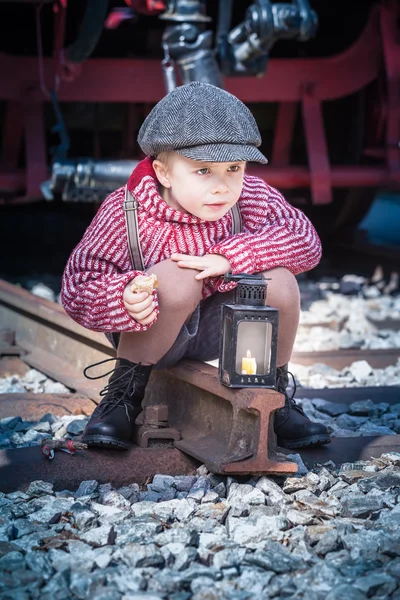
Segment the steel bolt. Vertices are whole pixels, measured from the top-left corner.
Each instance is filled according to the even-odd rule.
[[[156,405],[150,406],[144,408],[144,422],[149,421],[153,421],[164,422],[168,421],[168,409],[167,405]]]

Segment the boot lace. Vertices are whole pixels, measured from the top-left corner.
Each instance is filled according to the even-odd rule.
[[[120,375],[109,381],[101,391],[99,395],[103,398],[96,408],[95,411],[97,415],[106,414],[110,412],[117,406],[123,406],[128,420],[131,420],[129,409],[133,407],[130,402],[130,395],[135,392],[136,372],[141,363],[135,364],[131,367],[121,364],[115,367],[106,373],[96,376],[92,376],[88,375],[88,371],[93,368],[103,364],[118,360],[118,358],[110,358],[93,364],[86,367],[83,372],[84,376],[90,380],[97,380],[112,374],[115,374],[121,371]]]
[[[292,372],[288,371],[284,371],[278,368],[278,373],[276,382],[276,386],[277,390],[285,396],[285,404],[282,408],[277,411],[282,416],[284,415],[282,422],[281,421],[280,426],[284,424],[289,418],[291,409],[295,409],[302,414],[305,415],[303,408],[297,404],[294,398],[297,388],[296,380]],[[287,393],[288,378],[286,378],[286,374],[291,376],[293,384],[293,390],[290,396],[288,392]]]

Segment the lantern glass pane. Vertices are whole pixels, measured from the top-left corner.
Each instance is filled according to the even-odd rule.
[[[240,374],[257,375],[267,375],[270,371],[272,327],[271,322],[259,321],[244,321],[239,322],[237,332],[236,363],[236,372]]]

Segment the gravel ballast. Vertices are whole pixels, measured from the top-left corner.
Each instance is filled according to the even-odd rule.
[[[345,598],[399,598],[400,562],[400,513],[398,499],[400,484],[400,453],[389,453],[376,460],[343,465],[339,470],[331,462],[301,476],[286,478],[261,477],[242,482],[212,475],[202,466],[195,477],[176,477],[157,475],[144,491],[134,484],[117,490],[93,481],[83,481],[77,490],[54,492],[50,483],[35,481],[26,491],[0,495],[0,597],[5,600],[38,598],[45,600],[76,598],[201,600],[267,598],[339,599],[339,593]]]

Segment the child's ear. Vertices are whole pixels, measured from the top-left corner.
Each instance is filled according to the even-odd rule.
[[[170,188],[171,184],[168,177],[168,172],[167,167],[164,163],[157,159],[153,161],[152,165],[153,167],[158,180],[161,185],[166,188]]]

